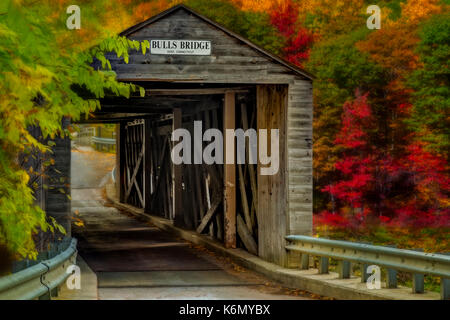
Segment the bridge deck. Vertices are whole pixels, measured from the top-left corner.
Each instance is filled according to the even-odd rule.
[[[73,226],[73,235],[79,239],[79,253],[98,276],[99,299],[268,299],[306,299],[305,297],[292,295],[293,291],[283,288],[252,272],[236,269],[234,265],[183,240],[177,239],[155,227],[143,222],[138,221],[111,207],[103,200],[100,189],[72,189],[72,212],[84,222],[84,226]]]

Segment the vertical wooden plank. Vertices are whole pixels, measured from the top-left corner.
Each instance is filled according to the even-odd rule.
[[[171,181],[170,176],[171,178],[171,165],[169,160],[166,165],[166,170],[167,170],[165,175],[167,200],[168,200],[169,218],[171,221],[173,218],[173,211],[172,204],[173,206],[172,200]],[[170,137],[168,140],[168,148],[169,158],[170,156],[171,151],[170,142]]]
[[[203,112],[204,124],[204,129],[205,131],[211,128],[211,124],[210,115],[209,111],[205,111]],[[208,228],[209,230],[209,234],[212,238],[214,235],[214,223],[209,223]],[[213,164],[211,168],[215,168],[217,166]],[[219,218],[217,219],[220,219],[219,215],[216,214],[216,220],[218,216]]]
[[[173,204],[174,224],[177,226],[184,226],[183,211],[182,192],[183,194],[182,185],[182,164],[178,165],[173,164],[172,177],[172,188]],[[172,129],[173,131],[179,128],[182,128],[182,110],[179,108],[173,108],[173,120]]]
[[[125,122],[121,122],[117,125],[118,133],[116,134],[117,140],[116,145],[117,149],[116,151],[118,164],[116,168],[118,175],[118,190],[117,194],[120,202],[124,202],[126,189],[126,153],[125,155],[126,150],[125,145],[126,140],[125,133],[126,135],[125,128]]]
[[[49,187],[47,191],[46,207],[47,215],[55,218],[57,222],[65,228],[68,237],[71,233],[71,202],[68,197],[71,191],[70,185],[71,159],[71,142],[69,137],[55,137],[51,157],[55,161],[48,169],[47,183]],[[70,117],[64,117],[61,124],[65,130],[70,124]]]
[[[287,230],[286,223],[287,200],[286,193],[286,151],[285,153],[286,139],[285,135],[286,129],[287,86],[279,85],[257,85],[257,130],[266,129],[267,131],[268,156],[275,156],[274,150],[271,150],[271,129],[279,129],[279,146],[278,155],[279,169],[274,175],[262,175],[261,170],[262,166],[258,160],[257,173],[257,193],[258,205],[257,209],[258,231],[258,255],[265,260],[285,266],[292,266],[294,262],[292,258],[288,260],[284,239]]]
[[[150,120],[146,119],[144,121],[143,139],[144,147],[144,161],[143,165],[144,173],[144,200],[145,206],[144,210],[147,214],[150,212],[151,202],[151,194],[152,164],[151,141],[152,124]]]
[[[234,162],[231,164],[226,163],[227,154],[232,152],[234,154],[234,143],[230,145],[230,141],[227,141],[226,134],[226,129],[235,129],[235,92],[226,92],[225,95],[223,119],[224,119],[224,156],[224,220],[225,248],[236,248],[236,168]]]

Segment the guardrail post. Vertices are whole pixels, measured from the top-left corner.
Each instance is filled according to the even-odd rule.
[[[389,288],[397,288],[397,270],[391,269],[387,269],[386,280],[386,287]]]
[[[346,279],[350,278],[351,274],[351,262],[342,260],[343,261],[339,261],[338,266],[339,279]]]
[[[59,287],[56,287],[50,291],[51,297],[58,297],[59,291]]]
[[[304,253],[302,253],[301,256],[301,262],[300,269],[304,270],[308,270],[309,268],[309,255]]]
[[[320,257],[319,260],[319,274],[327,274],[329,271],[329,258],[327,257]]]
[[[386,287],[389,288],[397,288],[397,270],[388,268],[387,270],[386,279]],[[395,245],[388,245],[387,247],[393,248],[397,248],[397,246]]]
[[[413,280],[412,289],[413,293],[424,293],[424,274],[419,274],[415,273],[414,275],[413,273]]]
[[[369,277],[369,274],[367,273],[367,269],[369,265],[367,264],[361,264],[361,283],[366,283]]]
[[[50,293],[48,292],[43,295],[39,296],[38,300],[51,300]]]
[[[413,279],[412,289],[413,293],[424,293],[424,274],[417,273],[413,273],[412,277]],[[423,252],[423,249],[419,248],[415,249],[413,249],[414,251]]]
[[[449,300],[450,298],[450,279],[446,278],[441,278],[440,292],[442,301],[443,300]]]
[[[302,255],[300,251],[287,250],[286,256],[287,258],[287,267],[290,268],[299,268],[301,264],[301,255]]]

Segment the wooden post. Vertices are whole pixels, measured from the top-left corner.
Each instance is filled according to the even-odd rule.
[[[262,174],[262,168],[266,166],[258,160],[257,171],[257,208],[256,212],[257,216],[258,232],[258,256],[265,260],[284,266],[293,264],[293,257],[287,258],[285,247],[286,243],[285,237],[289,228],[286,214],[288,209],[286,182],[288,180],[286,164],[287,155],[286,144],[287,99],[288,95],[287,87],[276,85],[257,85],[257,130],[266,129],[268,134],[267,139],[267,153],[274,157],[278,151],[279,169],[274,175],[266,175]],[[271,141],[272,133],[271,129],[279,129],[279,150],[274,150]],[[258,140],[259,150],[264,142],[260,137]]]
[[[183,193],[182,186],[182,164],[178,165],[173,164],[173,171],[172,169],[173,174],[172,178],[173,198],[173,204],[174,224],[177,226],[184,226],[183,210],[182,193]],[[180,108],[173,108],[173,122],[172,129],[173,131],[177,129],[182,127],[182,112]]]
[[[224,139],[224,222],[225,244],[225,248],[236,248],[236,169],[233,157],[233,163],[227,164],[227,153],[234,154],[234,134],[231,141],[228,141],[226,133],[226,129],[235,129],[235,92],[226,92],[225,95],[223,124],[225,138]]]
[[[121,168],[120,161],[121,163],[120,146],[120,123],[117,123],[115,128],[116,136],[116,149],[115,147],[116,154],[115,175],[114,180],[115,178],[115,184],[116,196],[119,200],[120,198],[120,188],[121,183],[120,179],[121,175]]]
[[[144,161],[143,165],[144,173],[144,188],[143,192],[144,202],[145,205],[144,210],[148,214],[150,212],[152,196],[151,192],[152,166],[151,140],[152,125],[150,120],[146,119],[144,121],[144,131],[143,135],[144,151]]]
[[[117,146],[118,150],[116,152],[118,160],[118,166],[116,169],[118,173],[118,193],[119,201],[123,203],[125,201],[126,183],[125,178],[126,180],[126,168],[125,164],[126,156],[125,143],[126,139],[125,134],[126,134],[125,129],[125,122],[118,123]]]

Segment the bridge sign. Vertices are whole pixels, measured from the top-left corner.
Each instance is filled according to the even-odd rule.
[[[211,41],[203,40],[160,40],[156,39],[150,41],[150,54],[171,55],[211,55]]]

